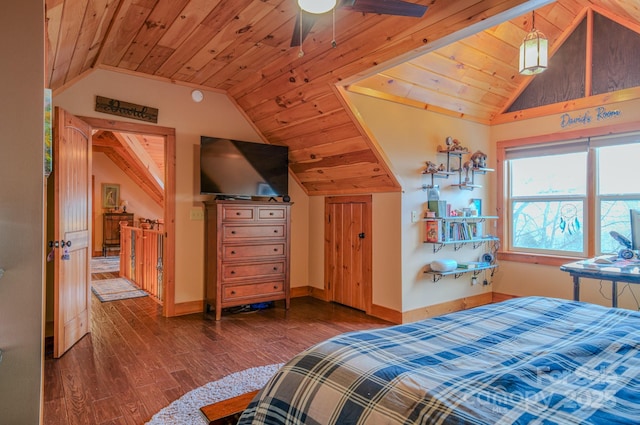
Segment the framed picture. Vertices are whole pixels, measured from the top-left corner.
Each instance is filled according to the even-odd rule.
[[[470,201],[475,207],[478,216],[482,216],[482,200],[477,198],[472,198]]]
[[[103,208],[116,208],[119,206],[120,190],[120,184],[104,183],[102,185],[102,204]]]

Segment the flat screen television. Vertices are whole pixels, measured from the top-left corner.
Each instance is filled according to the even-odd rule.
[[[212,194],[232,198],[269,197],[288,196],[288,147],[275,145],[241,141],[213,137],[201,136],[200,153],[200,194]]]

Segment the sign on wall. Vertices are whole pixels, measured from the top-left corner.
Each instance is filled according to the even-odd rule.
[[[158,110],[159,109],[108,98],[100,96],[96,96],[95,111],[128,118],[155,123],[157,123],[158,114]]]

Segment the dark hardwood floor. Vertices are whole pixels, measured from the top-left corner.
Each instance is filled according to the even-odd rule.
[[[173,318],[162,318],[160,306],[148,297],[102,303],[93,295],[91,332],[59,359],[54,359],[46,352],[44,371],[44,425],[63,424],[143,424],[162,408],[189,391],[226,375],[251,367],[283,362],[313,344],[340,333],[389,325],[389,323],[366,315],[360,311],[306,297],[292,299],[289,311],[285,311],[283,302],[276,302],[273,308],[245,313],[224,314],[218,323],[210,315],[195,314]],[[116,276],[104,273],[93,277],[106,278]]]

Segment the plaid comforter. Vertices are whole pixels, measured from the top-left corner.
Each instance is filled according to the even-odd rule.
[[[640,313],[628,310],[607,308],[584,303],[529,296],[412,323],[374,330],[347,333],[325,341],[301,353],[286,364],[263,388],[242,415],[238,424],[340,424],[553,424],[640,424]]]

